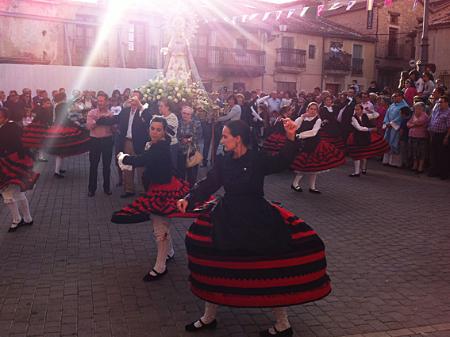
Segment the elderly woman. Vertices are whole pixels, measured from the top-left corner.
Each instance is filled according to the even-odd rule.
[[[195,151],[199,151],[199,140],[202,136],[202,127],[200,121],[193,116],[193,109],[188,106],[183,106],[181,110],[181,119],[179,124],[177,136],[180,145],[178,155],[178,172],[181,178],[185,179],[192,185],[196,182],[199,163],[189,167],[188,162],[187,164],[188,155],[194,155]]]
[[[171,105],[167,99],[161,99],[158,106],[161,116],[167,120],[168,126],[167,132],[170,139],[170,153],[173,167],[177,169],[178,156],[178,152],[179,144],[177,136],[179,122],[177,116],[173,113],[171,109]]]
[[[288,319],[287,311],[285,307],[318,300],[328,295],[331,290],[330,281],[326,273],[326,262],[323,242],[313,230],[293,214],[280,206],[269,202],[264,197],[264,176],[286,170],[296,153],[295,135],[296,125],[291,119],[284,119],[284,127],[288,140],[277,156],[271,156],[248,148],[250,140],[250,129],[244,121],[230,121],[222,130],[222,141],[226,154],[219,157],[205,179],[197,184],[186,198],[178,201],[178,207],[181,212],[193,208],[196,203],[205,201],[222,186],[225,191],[225,195],[210,212],[200,215],[190,228],[185,239],[189,262],[191,289],[194,294],[205,301],[205,311],[202,317],[184,327],[191,332],[216,328],[217,324],[216,317],[218,305],[241,307],[272,307],[276,320],[275,326],[261,332],[259,336],[292,336],[293,332]]]
[[[414,113],[410,120],[406,123],[409,130],[409,153],[411,154],[413,161],[413,165],[412,170],[418,173],[423,173],[424,169],[424,164],[427,153],[427,145],[428,133],[427,129],[429,121],[429,117],[426,113],[426,108],[424,102],[419,102],[414,105]]]

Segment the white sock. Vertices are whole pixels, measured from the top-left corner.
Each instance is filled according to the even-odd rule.
[[[297,173],[292,183],[292,186],[296,187],[300,186],[300,182],[303,176],[302,174]]]
[[[360,174],[360,172],[361,160],[355,160],[354,163],[354,173],[356,174]]]
[[[217,313],[218,305],[209,302],[205,302],[205,310],[204,315],[200,318],[203,323],[205,324],[209,324],[213,321],[215,320]],[[199,320],[194,323],[194,327],[200,328],[202,325],[200,321]]]
[[[285,307],[278,307],[280,308],[275,308],[273,309],[274,315],[276,320],[275,327],[279,332],[287,329],[290,328],[290,324],[288,318],[287,311]],[[274,334],[276,333],[275,331],[271,332],[269,328],[269,332]]]
[[[13,226],[10,227],[16,227],[18,223],[20,223],[21,219],[21,217],[19,211],[18,206],[16,201],[14,201],[6,203],[6,205],[10,211],[13,219],[12,220]],[[14,226],[15,224],[16,226]]]
[[[63,162],[63,158],[59,156],[56,156],[55,163],[55,173],[60,174],[60,170]]]
[[[366,171],[367,169],[367,159],[362,159],[361,162],[361,166],[363,171]]]
[[[23,217],[23,219],[26,223],[30,223],[32,220],[32,218],[30,212],[29,205],[28,201],[24,192],[20,192],[20,198],[21,199],[17,200],[17,205],[19,210]]]
[[[310,174],[309,179],[310,189],[311,189],[315,190],[316,188],[316,184],[317,174]]]

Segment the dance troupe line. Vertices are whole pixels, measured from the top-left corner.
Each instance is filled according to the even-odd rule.
[[[120,224],[152,221],[157,254],[154,266],[144,277],[145,282],[159,281],[168,271],[166,262],[175,256],[170,233],[171,218],[195,218],[185,238],[190,273],[189,280],[193,294],[205,301],[205,311],[201,317],[184,328],[191,332],[217,328],[217,309],[219,305],[235,307],[271,307],[276,321],[272,328],[259,332],[261,336],[293,336],[293,331],[289,323],[286,307],[319,300],[331,293],[330,280],[326,272],[326,260],[324,244],[316,232],[297,216],[277,203],[269,202],[264,198],[264,177],[290,168],[295,174],[291,188],[297,192],[302,192],[301,181],[306,174],[309,179],[309,191],[316,194],[320,193],[316,186],[317,174],[345,164],[345,150],[354,161],[353,178],[367,172],[367,158],[384,155],[390,147],[371,125],[370,119],[377,117],[364,112],[363,107],[350,99],[338,112],[332,105],[332,100],[327,98],[323,107],[313,102],[308,105],[306,112],[294,121],[290,118],[293,108],[285,106],[263,146],[263,152],[251,148],[252,134],[248,125],[240,120],[229,121],[224,125],[221,141],[225,154],[219,156],[205,178],[192,186],[175,176],[171,151],[171,129],[165,116],[154,116],[149,123],[149,140],[143,153],[132,155],[121,152],[117,155],[119,167],[125,172],[144,167],[142,179],[146,194],[112,214],[111,222]],[[21,226],[33,224],[25,192],[33,188],[39,176],[33,169],[33,151],[43,151],[56,156],[55,174],[62,174],[63,158],[89,151],[90,138],[88,133],[58,114],[68,109],[61,103],[56,108],[57,121],[53,125],[38,119],[23,129],[8,119],[8,110],[0,107],[0,191],[12,216],[12,224],[9,231],[14,231]],[[98,125],[113,125],[114,116],[104,116]],[[349,128],[343,129],[336,116],[342,121],[347,119]],[[224,197],[214,197],[215,192],[224,187]]]

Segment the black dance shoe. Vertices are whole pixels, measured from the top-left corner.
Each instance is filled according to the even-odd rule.
[[[297,186],[291,185],[291,189],[295,191],[296,192],[301,192],[303,191],[301,187],[299,186]]]
[[[95,196],[95,192],[91,191],[88,192],[88,197],[94,197]]]
[[[364,175],[368,174],[367,173],[367,170],[363,170],[360,172]]]
[[[151,272],[155,273],[157,275],[151,275],[150,272],[146,274],[143,278],[143,281],[146,282],[150,282],[155,281],[159,279],[166,274],[167,274],[167,267],[164,272],[160,273],[159,273],[154,269],[153,268]]]
[[[64,178],[64,175],[60,173],[56,173],[55,171],[54,176],[54,177],[59,179]]]
[[[104,190],[104,193],[107,195],[112,195],[112,191],[108,189],[109,190]]]
[[[60,168],[59,173],[62,174],[66,173],[66,170],[61,169]]]
[[[195,324],[197,321],[192,322],[192,323],[185,326],[185,330],[189,332],[196,332],[202,330],[211,330],[216,328],[217,326],[217,320],[215,319],[211,322],[209,324],[205,324],[201,319],[198,319],[201,325],[200,327],[196,327]]]
[[[166,258],[166,262],[168,262],[174,260],[175,253],[174,253],[171,255],[168,254]]]
[[[311,193],[317,194],[321,194],[321,191],[317,189],[314,189],[310,188],[309,191]]]
[[[360,176],[359,172],[357,175],[357,173],[353,173],[348,176],[354,178],[356,177],[360,177]]]
[[[289,337],[293,336],[293,331],[291,327],[282,331],[278,331],[274,325],[273,329],[275,332],[275,334],[270,333],[269,329],[267,330],[262,331],[258,334],[262,337],[270,337],[274,336],[283,337]]]

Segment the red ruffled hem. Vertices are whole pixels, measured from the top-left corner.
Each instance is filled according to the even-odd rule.
[[[352,159],[357,160],[366,159],[374,157],[381,156],[385,153],[389,151],[389,144],[379,135],[377,133],[371,132],[370,137],[370,144],[366,145],[359,145],[355,144],[354,136],[353,133],[349,135],[347,142],[347,149],[348,154]]]
[[[34,186],[36,182],[39,177],[39,173],[33,172],[33,160],[31,156],[27,154],[20,155],[16,152],[0,159],[0,189],[4,188],[9,185],[18,185],[22,191],[31,190]]]
[[[344,152],[338,149],[332,144],[321,140],[314,151],[310,153],[302,152],[295,158],[290,167],[291,170],[299,172],[318,172],[328,170],[345,164],[345,156]]]

